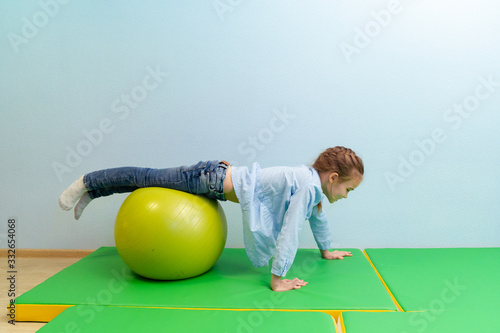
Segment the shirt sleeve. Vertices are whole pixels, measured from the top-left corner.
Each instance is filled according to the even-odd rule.
[[[318,247],[321,250],[326,250],[331,248],[333,244],[332,243],[332,239],[331,232],[328,220],[325,212],[322,210],[318,213],[317,209],[319,208],[315,207],[313,213],[309,219],[311,229]]]
[[[293,194],[291,197],[289,206],[285,213],[282,228],[278,235],[276,245],[274,257],[271,272],[276,275],[284,277],[291,266],[294,260],[298,247],[299,232],[305,222],[308,209],[312,209],[312,207],[308,207],[313,204],[313,194],[311,188],[302,188]]]

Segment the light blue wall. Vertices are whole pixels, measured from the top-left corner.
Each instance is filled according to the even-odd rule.
[[[7,1],[0,3],[0,156],[0,246],[6,247],[8,217],[17,219],[17,248],[93,248],[113,244],[113,220],[125,194],[93,201],[79,222],[57,206],[57,198],[64,188],[84,173],[103,168],[126,165],[160,167],[188,164],[205,159],[224,159],[238,165],[248,165],[257,160],[262,166],[310,164],[325,147],[340,145],[351,147],[363,157],[366,167],[365,182],[347,199],[327,207],[336,247],[440,247],[500,245],[499,179],[500,117],[500,4],[488,1],[336,1],[253,1],[231,0],[179,1]],[[229,222],[228,247],[243,247],[239,205],[223,203]],[[301,247],[315,247],[309,227],[302,232]]]

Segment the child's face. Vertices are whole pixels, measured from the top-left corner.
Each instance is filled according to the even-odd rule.
[[[328,199],[330,203],[335,202],[343,198],[347,198],[349,192],[355,189],[360,184],[363,179],[363,176],[358,174],[354,177],[348,180],[343,180],[339,177],[337,173],[333,173],[328,176],[325,180],[323,185],[322,183],[323,192]]]

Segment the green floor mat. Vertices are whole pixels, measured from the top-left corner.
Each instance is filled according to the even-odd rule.
[[[318,250],[300,249],[287,277],[292,278],[296,276],[310,282],[307,286],[300,289],[281,293],[273,292],[270,288],[270,279],[271,275],[265,267],[257,269],[251,265],[243,249],[225,249],[220,259],[210,271],[198,277],[176,281],[156,281],[142,278],[132,273],[120,258],[115,248],[104,247],[58,273],[16,299],[19,320],[26,321],[34,320],[45,321],[53,318],[43,319],[31,315],[30,305],[70,305],[87,304],[150,307],[220,309],[255,309],[316,311],[355,310],[375,310],[396,311],[396,307],[383,285],[367,260],[360,250],[348,249],[354,255],[343,260],[325,260],[320,257]]]
[[[181,332],[185,333],[218,332],[252,332],[273,333],[277,332],[298,333],[307,332],[330,333],[336,332],[335,324],[331,316],[325,313],[309,312],[243,311],[189,310],[129,308],[94,306],[76,306],[67,309],[53,320],[41,328],[38,332],[43,333],[78,332],[83,333],[118,332],[122,333],[133,332]]]
[[[442,248],[440,249],[367,249],[366,252],[389,289],[404,311],[427,311],[431,309],[454,310],[465,310],[494,308],[498,306],[500,298],[500,248]]]
[[[495,309],[480,311],[475,310],[469,311],[462,310],[434,311],[423,312],[389,313],[345,312],[342,315],[342,325],[344,329],[344,333],[443,333],[496,333],[500,332],[500,311]]]

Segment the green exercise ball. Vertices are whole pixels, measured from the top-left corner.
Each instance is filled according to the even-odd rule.
[[[125,200],[118,212],[115,224],[115,242],[119,255],[131,270],[144,277],[157,280],[174,280],[190,278],[204,273],[212,267],[221,255],[225,245],[227,234],[227,226],[224,212],[218,201],[201,196],[175,190],[163,188],[142,188],[132,192]]]

